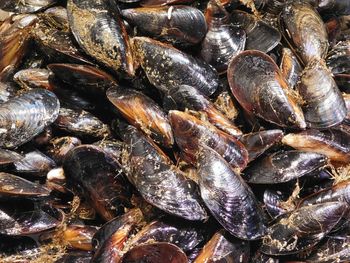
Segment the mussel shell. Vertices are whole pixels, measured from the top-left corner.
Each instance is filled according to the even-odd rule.
[[[282,139],[282,143],[302,151],[315,152],[320,153],[326,155],[329,159],[333,161],[338,162],[348,163],[350,159],[350,135],[346,132],[340,130],[332,129],[322,131],[311,129],[305,131],[297,133],[291,133],[287,135]]]
[[[289,196],[285,193],[280,192],[282,191],[277,191],[269,189],[264,190],[263,198],[266,209],[270,216],[274,219],[295,209],[294,205],[290,204],[287,204],[286,202]]]
[[[36,0],[6,1],[6,0],[0,2],[0,8],[4,10],[13,12],[18,13],[30,13],[37,12],[50,6],[55,4],[58,0]]]
[[[18,161],[13,163],[13,169],[11,169],[12,172],[22,174],[28,174],[38,176],[45,176],[49,171],[55,167],[56,167],[56,163],[50,158],[41,152],[37,150],[34,150],[29,152],[24,155],[24,158]]]
[[[44,17],[46,23],[53,27],[55,27],[61,30],[68,31],[69,27],[67,9],[61,6],[57,6],[46,9],[41,15],[41,17]]]
[[[135,58],[142,67],[146,74],[151,84],[162,91],[167,92],[168,87],[171,87],[181,85],[188,85],[196,88],[205,95],[210,96],[215,92],[219,84],[218,76],[215,70],[209,65],[204,62],[193,57],[171,46],[149,38],[143,37],[135,37],[132,39],[134,47]]]
[[[124,232],[125,238],[128,234],[124,229],[129,226],[135,226],[140,223],[143,219],[143,215],[140,208],[130,209],[130,210],[124,214],[113,219],[103,225],[94,235],[92,239],[92,245],[94,250],[97,251],[103,248],[104,244],[114,235],[120,230],[120,234]],[[105,249],[109,249],[106,246]]]
[[[7,101],[11,98],[15,96],[18,90],[18,86],[11,82],[0,82],[0,104]]]
[[[95,234],[98,229],[98,228],[94,226],[84,225],[75,225],[74,224],[66,226],[63,232],[63,238],[65,242],[67,242],[69,247],[76,249],[88,251],[92,250],[92,245],[91,243],[93,235]]]
[[[77,63],[92,64],[85,56],[79,47],[75,44],[74,39],[71,33],[56,29],[57,28],[50,27],[42,23],[35,28],[34,34],[34,38],[36,42],[39,47],[49,60],[51,62],[64,62]]]
[[[131,195],[129,186],[124,178],[119,165],[113,157],[106,153],[99,147],[91,145],[80,145],[69,151],[64,160],[63,165],[64,171],[67,178],[74,185],[78,184],[84,196],[103,219],[110,220],[124,211],[124,207],[130,207],[130,197]]]
[[[104,96],[105,92],[109,87],[117,85],[113,77],[100,69],[93,66],[87,65],[76,64],[60,63],[62,64],[56,63],[58,64],[49,64],[48,67],[55,75],[59,79],[65,83],[69,85],[73,86],[78,90],[85,93],[85,92],[91,95]]]
[[[90,253],[81,251],[72,251],[64,255],[59,259],[54,263],[90,263],[91,261],[92,256]]]
[[[306,263],[323,263],[342,262],[346,262],[350,261],[350,236],[348,235],[346,236],[332,236],[328,237],[326,241],[312,252],[311,256],[307,258]]]
[[[286,4],[281,14],[280,19],[281,26],[284,31],[284,38],[290,43],[291,47],[295,47],[296,50],[301,59],[304,64],[308,64],[311,60],[316,59],[318,60],[323,58],[327,55],[328,45],[328,38],[325,26],[321,18],[311,5],[307,3],[299,1],[296,1]]]
[[[25,89],[32,88],[42,88],[46,89],[51,90],[51,85],[50,87],[49,79],[52,74],[49,70],[36,68],[34,69],[26,69],[18,71],[13,77],[14,81],[16,81],[21,87]]]
[[[181,4],[190,3],[194,1],[195,0],[142,0],[141,3],[142,6],[160,6],[176,4]]]
[[[70,136],[67,136],[63,137],[54,138],[49,142],[49,146],[47,147],[46,152],[57,164],[61,164],[62,163],[64,158],[69,151],[75,147],[80,145],[83,143],[78,138]]]
[[[211,239],[207,242],[196,258],[195,257],[194,263],[220,262],[224,263],[233,262],[248,263],[249,261],[250,251],[249,242],[241,240],[230,237],[221,230],[213,235]]]
[[[158,143],[166,147],[171,147],[174,142],[173,135],[170,124],[166,115],[160,107],[151,99],[140,92],[134,90],[122,88],[116,88],[112,87],[107,90],[106,95],[109,100],[121,113],[128,122],[141,130],[148,135]]]
[[[313,60],[307,65],[301,75],[300,80],[297,86],[297,89],[303,101],[302,109],[303,109],[305,120],[310,128],[323,129],[338,125],[343,121],[347,113],[347,110],[342,96],[333,78],[324,61]]]
[[[219,130],[209,123],[198,119],[188,113],[179,111],[170,111],[169,116],[170,122],[172,126],[176,143],[185,154],[187,159],[194,164],[195,164],[197,157],[197,152],[200,147],[200,144],[206,145],[218,152],[232,167],[240,170],[246,167],[248,159],[248,153],[243,144],[234,137],[227,134]]]
[[[148,138],[143,135],[133,127],[129,126],[124,132],[124,141],[129,145],[127,156],[124,161],[124,166],[127,170],[127,176],[129,180],[136,188],[145,200],[160,209],[170,214],[178,216],[188,220],[203,220],[207,219],[207,215],[201,203],[196,185],[193,181],[188,179],[178,168],[174,166],[161,150],[151,142]]]
[[[62,212],[50,207],[44,207],[44,210],[36,208],[33,210],[15,211],[13,207],[0,204],[0,218],[2,223],[0,227],[0,234],[11,236],[22,236],[38,234],[38,233],[49,230],[58,226],[61,222],[63,218]]]
[[[332,73],[337,74],[350,74],[350,61],[349,63],[350,55],[350,40],[346,40],[348,41],[341,41],[336,44],[333,48],[327,55],[326,62],[327,60],[327,66],[331,69]]]
[[[138,262],[157,263],[161,262],[174,263],[187,263],[188,261],[186,254],[182,250],[176,246],[170,243],[162,242],[150,244],[145,244],[137,246],[128,251],[122,258],[120,262],[123,263],[134,263]]]
[[[177,6],[166,7],[168,6],[160,7],[151,7],[139,8],[125,9],[121,11],[122,17],[132,25],[136,27],[137,31],[144,35],[152,36],[177,45],[191,45],[198,44],[205,36],[207,29],[206,21],[202,12],[196,8],[190,6],[176,5]]]
[[[249,187],[239,175],[235,173],[227,162],[217,153],[208,147],[202,146],[199,151],[198,170],[199,178],[199,186],[202,198],[211,212],[220,224],[231,234],[241,239],[253,240],[262,238],[266,232],[265,219],[262,211],[253,193]]]
[[[41,132],[57,118],[60,106],[59,100],[57,98],[52,92],[42,89],[33,89],[0,105],[0,125],[1,129],[0,136],[0,146],[7,148],[14,148],[27,142]]]
[[[0,172],[0,196],[13,199],[16,198],[39,199],[48,197],[50,194],[50,190],[43,186],[39,184],[35,183],[14,175],[8,173]]]
[[[21,160],[24,158],[21,154],[17,153],[17,152],[4,149],[0,149],[0,165],[4,165],[9,164],[20,161]]]
[[[171,243],[177,246],[186,252],[190,251],[202,242],[204,239],[201,233],[196,229],[194,227],[177,225],[177,224],[163,222],[161,221],[153,221],[147,225],[136,234],[136,235],[127,243],[133,247],[143,243],[147,243],[151,240],[157,242],[166,242]]]
[[[54,123],[55,127],[68,132],[79,137],[87,137],[102,138],[107,136],[110,132],[108,126],[96,117],[90,113],[86,111],[77,109],[77,110],[66,108],[61,108],[58,115],[57,119]]]
[[[232,59],[229,65],[227,74],[230,87],[233,94],[238,101],[245,110],[258,116],[268,121],[283,127],[290,127],[305,128],[305,123],[303,114],[300,108],[297,104],[296,99],[291,96],[291,91],[277,66],[271,58],[265,54],[259,51],[244,51]]]
[[[93,57],[99,62],[119,73],[125,73],[131,76],[134,74],[133,61],[130,47],[126,30],[121,18],[117,4],[108,0],[89,1],[85,0],[68,0],[67,5],[68,17],[71,30],[80,46],[83,48],[86,53]]]
[[[290,87],[292,88],[295,86],[299,79],[299,77],[302,71],[302,68],[296,57],[293,53],[291,49],[287,48],[283,48],[282,51],[282,55],[280,65],[281,72],[283,76],[286,80]]]
[[[327,164],[328,159],[325,155],[311,152],[292,151],[281,152],[277,152],[270,155],[251,164],[248,168],[243,171],[244,176],[243,177],[248,183],[255,184],[269,184],[284,183],[303,176],[323,167]]]
[[[205,37],[201,43],[200,56],[206,62],[211,65],[220,73],[225,73],[230,59],[239,53],[239,52],[244,50],[246,39],[246,35],[243,29],[239,29],[232,26],[229,19],[229,13],[221,6],[213,1],[209,1],[206,11],[206,17],[208,25],[208,31],[205,36]]]
[[[10,17],[3,23],[1,24],[0,29],[0,79],[4,80],[13,69],[18,67],[26,53],[29,43],[31,30],[38,19],[36,15],[26,15],[18,19],[14,20]]]
[[[241,137],[240,140],[247,150],[249,155],[249,163],[258,157],[270,148],[279,143],[281,140],[283,136],[283,131],[281,130],[275,129],[277,130],[273,130],[259,131],[260,132],[246,134]]]
[[[338,223],[347,210],[347,205],[343,202],[329,202],[300,208],[290,214],[285,216],[268,229],[268,234],[264,237],[262,245],[260,249],[263,253],[270,255],[285,255],[294,254],[313,247]]]

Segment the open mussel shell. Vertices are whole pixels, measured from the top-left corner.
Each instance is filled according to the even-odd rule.
[[[281,39],[281,35],[279,31],[275,28],[251,14],[241,11],[234,10],[232,13],[230,18],[233,25],[244,30],[246,33],[246,38],[245,49],[252,50],[258,50],[266,53],[272,50],[279,44]]]
[[[57,3],[57,0],[32,0],[14,1],[10,1],[2,0],[4,1],[0,1],[0,8],[6,11],[10,11],[16,13],[31,13],[39,11]]]
[[[218,153],[206,146],[202,146],[199,150],[198,155],[199,155],[198,164],[199,185],[201,196],[204,202],[219,223],[231,234],[239,238],[249,240],[253,240],[262,238],[266,232],[265,219],[262,211],[253,193],[249,187],[240,176],[234,172],[230,166]]]
[[[206,18],[208,25],[208,31],[205,36],[205,37],[201,43],[200,57],[209,64],[213,66],[219,73],[225,73],[230,59],[239,53],[239,52],[244,50],[246,39],[246,35],[244,30],[236,28],[231,25],[229,13],[224,9],[225,8],[213,0],[208,2],[208,5],[206,11]]]
[[[327,55],[328,47],[328,35],[324,24],[321,18],[315,9],[310,4],[300,1],[294,1],[286,4],[280,16],[280,24],[282,28],[284,38],[290,44],[291,48],[294,48],[304,64],[308,64],[311,60],[315,59],[319,60],[323,58]]]
[[[34,199],[39,199],[48,197],[50,194],[50,190],[45,187],[41,185],[27,180],[15,175],[7,173],[1,172],[0,175],[0,196],[13,199],[19,198]]]
[[[13,21],[13,17],[9,17],[6,21],[1,24],[0,29],[0,79],[6,78],[8,73],[19,66],[23,58],[27,53],[27,48],[28,48],[31,35],[31,31],[34,25],[38,20],[37,16],[33,15],[26,15]]]
[[[195,87],[205,95],[210,96],[215,92],[219,84],[219,81],[217,73],[212,67],[204,62],[189,55],[171,46],[149,38],[143,37],[134,37],[132,40],[133,42],[135,58],[145,72],[151,84],[162,91],[167,92],[168,87],[172,87],[180,85],[187,85]]]
[[[205,36],[207,29],[207,25],[203,13],[196,8],[188,6],[176,5],[177,6],[151,7],[125,9],[121,11],[122,17],[137,29],[138,33],[145,35],[152,36],[166,41],[176,45],[191,45],[198,44]]]
[[[64,160],[63,165],[64,171],[68,181],[69,179],[72,185],[78,184],[80,190],[84,196],[103,219],[108,220],[113,218],[124,211],[124,207],[130,207],[130,197],[131,195],[129,186],[124,178],[121,168],[114,158],[105,152],[99,147],[91,145],[80,145],[69,151]]]
[[[41,89],[33,89],[0,105],[0,146],[7,148],[14,148],[27,142],[33,138],[33,137],[41,132],[57,118],[60,106],[60,104],[55,94],[47,90]]]
[[[111,75],[96,67],[88,65],[61,63],[60,63],[50,64],[49,63],[48,67],[54,74],[56,77],[65,83],[73,86],[78,90],[86,93],[91,95],[104,96],[105,92],[109,87],[117,85],[115,79]]]
[[[240,139],[241,143],[244,145],[248,152],[249,156],[249,163],[258,157],[270,148],[279,143],[283,137],[283,131],[281,130],[276,129],[274,130],[268,130],[251,133],[243,135]]]
[[[167,99],[176,104],[176,108],[181,110],[185,110],[187,109],[202,112],[205,114],[209,122],[218,128],[227,133],[234,136],[238,136],[242,135],[242,131],[231,122],[224,114],[220,112],[214,104],[205,96],[199,91],[195,88],[187,85],[179,85],[169,89]]]
[[[300,208],[291,213],[291,214],[284,216],[277,222],[268,229],[268,233],[264,238],[260,250],[264,253],[270,255],[286,255],[298,253],[313,247],[324,238],[326,234],[330,232],[343,216],[348,209],[346,203],[342,202],[328,202],[324,203]]]
[[[11,151],[6,149],[0,149],[0,165],[4,165],[9,164],[20,161],[21,160],[25,157],[15,151]]]
[[[168,213],[189,220],[203,220],[207,219],[207,214],[201,203],[196,184],[185,176],[186,175],[173,165],[169,159],[155,144],[133,127],[129,126],[124,131],[124,142],[128,144],[127,156],[124,161],[124,167],[126,167],[126,173],[129,180],[136,188],[144,199],[151,204]]]
[[[336,129],[331,129],[322,131],[311,129],[297,133],[290,133],[283,137],[282,143],[289,146],[302,151],[315,152],[323,154],[327,156],[331,161],[343,163],[348,163],[350,160],[350,135],[346,132]]]
[[[322,154],[309,152],[295,151],[283,151],[274,153],[249,165],[248,168],[243,171],[244,178],[248,183],[257,184],[270,184],[283,183],[301,177],[310,173],[327,165],[328,158]]]
[[[129,123],[135,126],[148,135],[158,143],[166,147],[171,147],[174,141],[172,130],[168,118],[161,108],[151,99],[140,92],[130,89],[112,87],[108,89],[106,93],[107,97]]]
[[[232,59],[228,68],[228,79],[231,90],[236,99],[247,112],[252,113],[268,121],[283,127],[293,127],[302,129],[306,127],[304,117],[301,109],[298,105],[296,99],[292,96],[291,91],[286,81],[283,77],[278,67],[272,59],[267,55],[259,51],[254,50],[250,51],[244,51]]]
[[[0,227],[0,234],[10,236],[28,236],[36,234],[52,229],[56,227],[62,222],[63,218],[63,212],[54,208],[48,206],[44,206],[40,208],[35,207],[30,209],[17,209],[13,207],[15,203],[11,205],[9,204],[0,204],[0,219],[2,223]]]
[[[196,263],[219,262],[225,263],[226,262],[233,262],[248,263],[250,255],[250,247],[248,242],[246,241],[230,237],[223,231],[217,231],[205,245],[200,252],[193,262]]]
[[[159,221],[153,221],[145,226],[132,238],[128,241],[128,245],[133,247],[145,243],[149,243],[150,241],[161,242],[166,242],[171,243],[177,246],[186,252],[190,251],[200,244],[204,239],[201,233],[196,228],[189,226],[182,226],[179,224],[170,223]]]
[[[162,262],[173,263],[187,263],[188,261],[186,254],[182,250],[176,246],[170,243],[162,242],[157,242],[150,244],[143,244],[135,247],[128,251],[122,258],[120,262],[123,263],[132,263],[139,262],[156,263]]]
[[[133,60],[126,30],[121,18],[118,7],[116,3],[105,0],[97,1],[99,2],[80,0],[69,0],[67,4],[68,17],[71,30],[77,41],[84,51],[98,61],[116,72],[130,76],[134,75]]]
[[[347,113],[347,111],[343,97],[336,84],[331,73],[328,69],[324,61],[315,60],[306,65],[301,75],[300,80],[297,86],[297,89],[303,101],[302,107],[304,114],[305,120],[310,128],[323,129],[338,125],[343,121]]]
[[[198,156],[197,152],[201,144],[208,146],[217,152],[234,168],[241,170],[246,167],[248,160],[248,153],[243,144],[234,137],[223,132],[212,125],[209,122],[203,121],[188,113],[174,110],[169,112],[169,118],[174,134],[175,139],[177,144],[183,152],[188,160],[194,164]]]

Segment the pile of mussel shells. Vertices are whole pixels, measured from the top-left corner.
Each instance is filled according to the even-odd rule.
[[[313,262],[350,262],[350,0],[205,0],[22,0],[16,1],[0,0],[0,262],[121,263],[187,263],[238,262],[242,263]]]

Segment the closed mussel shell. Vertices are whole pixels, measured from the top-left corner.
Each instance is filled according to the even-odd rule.
[[[293,127],[302,129],[306,126],[301,108],[298,106],[296,98],[292,96],[291,91],[281,73],[278,67],[270,57],[262,52],[253,50],[254,51],[244,51],[232,59],[229,65],[227,74],[230,87],[233,94],[238,101],[245,110],[258,116],[268,121],[283,127]]]

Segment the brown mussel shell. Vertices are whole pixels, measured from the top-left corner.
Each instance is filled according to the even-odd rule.
[[[277,130],[269,130],[261,131],[254,133],[244,134],[240,139],[240,140],[247,150],[249,155],[249,163],[258,157],[270,148],[277,144],[282,140],[283,136],[283,131],[281,130],[275,129]]]
[[[206,146],[202,146],[197,154],[199,155],[198,164],[199,186],[202,199],[213,215],[222,226],[231,234],[241,239],[250,240],[261,239],[266,233],[265,219],[262,211],[252,191],[239,174],[235,173],[230,166],[218,153]]]
[[[289,86],[292,88],[296,85],[299,79],[299,77],[302,71],[302,68],[297,58],[294,54],[292,50],[288,48],[283,48],[282,51],[280,66],[281,72],[283,76],[286,80]]]
[[[157,142],[165,147],[171,147],[174,142],[173,135],[170,124],[166,115],[160,107],[151,99],[140,92],[134,90],[122,88],[115,88],[113,87],[108,89],[106,93],[107,97],[119,111],[128,122],[141,130]]]
[[[95,234],[98,229],[98,228],[94,226],[82,225],[77,225],[73,224],[65,227],[65,229],[63,232],[63,238],[65,242],[67,242],[69,247],[71,248],[88,251],[92,250],[92,245],[91,243],[93,235]]]
[[[171,46],[149,38],[143,37],[134,37],[132,40],[133,42],[135,58],[142,67],[146,74],[151,84],[157,88],[165,92],[170,87],[181,85],[186,85],[193,86],[205,95],[210,96],[216,91],[219,83],[218,76],[215,70],[209,65],[204,62],[193,57]]]
[[[133,127],[128,126],[124,132],[123,139],[128,145],[127,155],[123,158],[127,176],[129,180],[136,188],[145,200],[151,204],[168,213],[189,220],[203,220],[207,219],[207,214],[203,207],[198,193],[196,184],[191,180],[186,178],[184,173],[174,166],[161,150],[151,141]]]
[[[153,263],[167,262],[168,263],[187,263],[188,261],[186,254],[182,250],[176,246],[170,243],[162,242],[157,242],[150,244],[143,244],[135,247],[128,251],[122,258],[120,262],[123,263],[134,263],[138,262]]]
[[[242,143],[232,136],[219,130],[208,122],[199,119],[188,113],[179,111],[169,111],[169,118],[174,134],[175,139],[177,144],[183,152],[188,160],[194,164],[198,156],[196,155],[201,144],[206,145],[213,149],[217,152],[234,168],[241,170],[246,167],[248,160],[248,153]]]
[[[4,165],[9,164],[20,161],[21,160],[25,157],[15,151],[11,151],[6,149],[0,149],[0,165]]]
[[[294,127],[302,129],[306,127],[303,114],[295,98],[291,95],[291,91],[281,73],[278,67],[270,57],[262,52],[253,50],[254,51],[244,51],[232,59],[229,65],[227,74],[230,87],[233,94],[240,104],[247,112],[252,113],[268,121],[283,127]]]
[[[46,152],[57,164],[61,164],[63,161],[66,154],[73,148],[82,144],[81,140],[75,137],[69,136],[64,136],[66,137],[62,137],[54,138],[50,141],[48,146],[47,147]]]
[[[260,249],[263,253],[270,255],[285,255],[294,254],[313,247],[338,223],[347,210],[347,205],[343,202],[329,202],[321,204],[303,207],[294,211],[289,215],[284,216],[276,223],[268,228],[268,234],[264,237],[262,245]]]
[[[52,90],[51,83],[50,85],[49,80],[52,75],[50,71],[46,69],[30,68],[31,69],[26,69],[18,71],[13,77],[14,81],[24,89],[37,88],[42,88],[53,91]]]
[[[226,263],[233,262],[248,263],[249,261],[250,251],[249,242],[241,240],[230,237],[222,231],[218,231],[220,232],[215,233],[202,249],[197,257],[195,258],[194,263],[210,263],[219,262]]]
[[[315,60],[308,63],[301,75],[300,80],[297,86],[297,89],[303,101],[302,107],[307,125],[312,128],[323,129],[338,125],[343,121],[347,113],[347,111],[344,100],[333,78],[324,61]]]
[[[50,195],[50,190],[43,186],[39,184],[35,183],[14,175],[8,173],[0,172],[0,196],[8,198],[19,198],[36,199],[45,198]]]
[[[243,171],[243,177],[248,183],[255,184],[269,184],[284,183],[308,174],[327,165],[328,158],[322,154],[309,152],[295,151],[290,151],[282,152],[284,151],[274,153],[249,165],[249,167]]]
[[[135,8],[122,10],[121,13],[124,19],[128,21],[131,25],[135,26],[139,34],[151,36],[161,39],[176,45],[191,45],[198,44],[205,36],[207,29],[207,25],[203,13],[196,8],[188,6],[176,5],[177,6],[151,7]]]
[[[67,8],[70,27],[79,45],[83,48],[85,52],[106,66],[119,73],[124,73],[130,76],[134,76],[133,60],[126,30],[124,25],[121,19],[118,7],[116,3],[106,0],[89,1],[85,0],[69,0],[67,4]]]
[[[344,163],[348,163],[350,160],[350,135],[344,131],[333,129],[326,130],[322,131],[312,129],[297,133],[292,133],[288,134],[282,139],[282,143],[289,146],[302,151],[315,152],[320,153],[325,155],[332,161]]]
[[[187,109],[196,111],[205,114],[211,124],[215,126],[221,130],[233,136],[238,136],[242,135],[242,131],[237,127],[222,113],[218,110],[216,106],[211,102],[209,98],[201,94],[198,90],[193,87],[186,85],[180,85],[175,87],[170,88],[168,92],[167,99],[170,100],[176,104],[176,108],[180,110],[185,110]]]
[[[80,190],[84,196],[103,219],[110,220],[124,211],[124,207],[130,207],[130,199],[131,195],[129,186],[124,178],[123,174],[119,165],[115,159],[100,148],[92,145],[80,145],[69,151],[65,158],[63,164],[64,171],[67,178],[74,185],[78,184]]]
[[[292,48],[294,47],[298,55],[303,63],[306,64],[315,59],[319,60],[323,58],[327,55],[328,47],[328,38],[325,26],[321,18],[315,9],[310,4],[299,1],[294,1],[286,4],[280,16],[280,22],[284,35],[283,35]]]
[[[60,105],[59,101],[55,95],[55,94],[47,90],[41,89],[33,89],[0,105],[0,146],[7,148],[14,148],[27,142],[42,131],[54,121],[55,121],[58,116]]]

